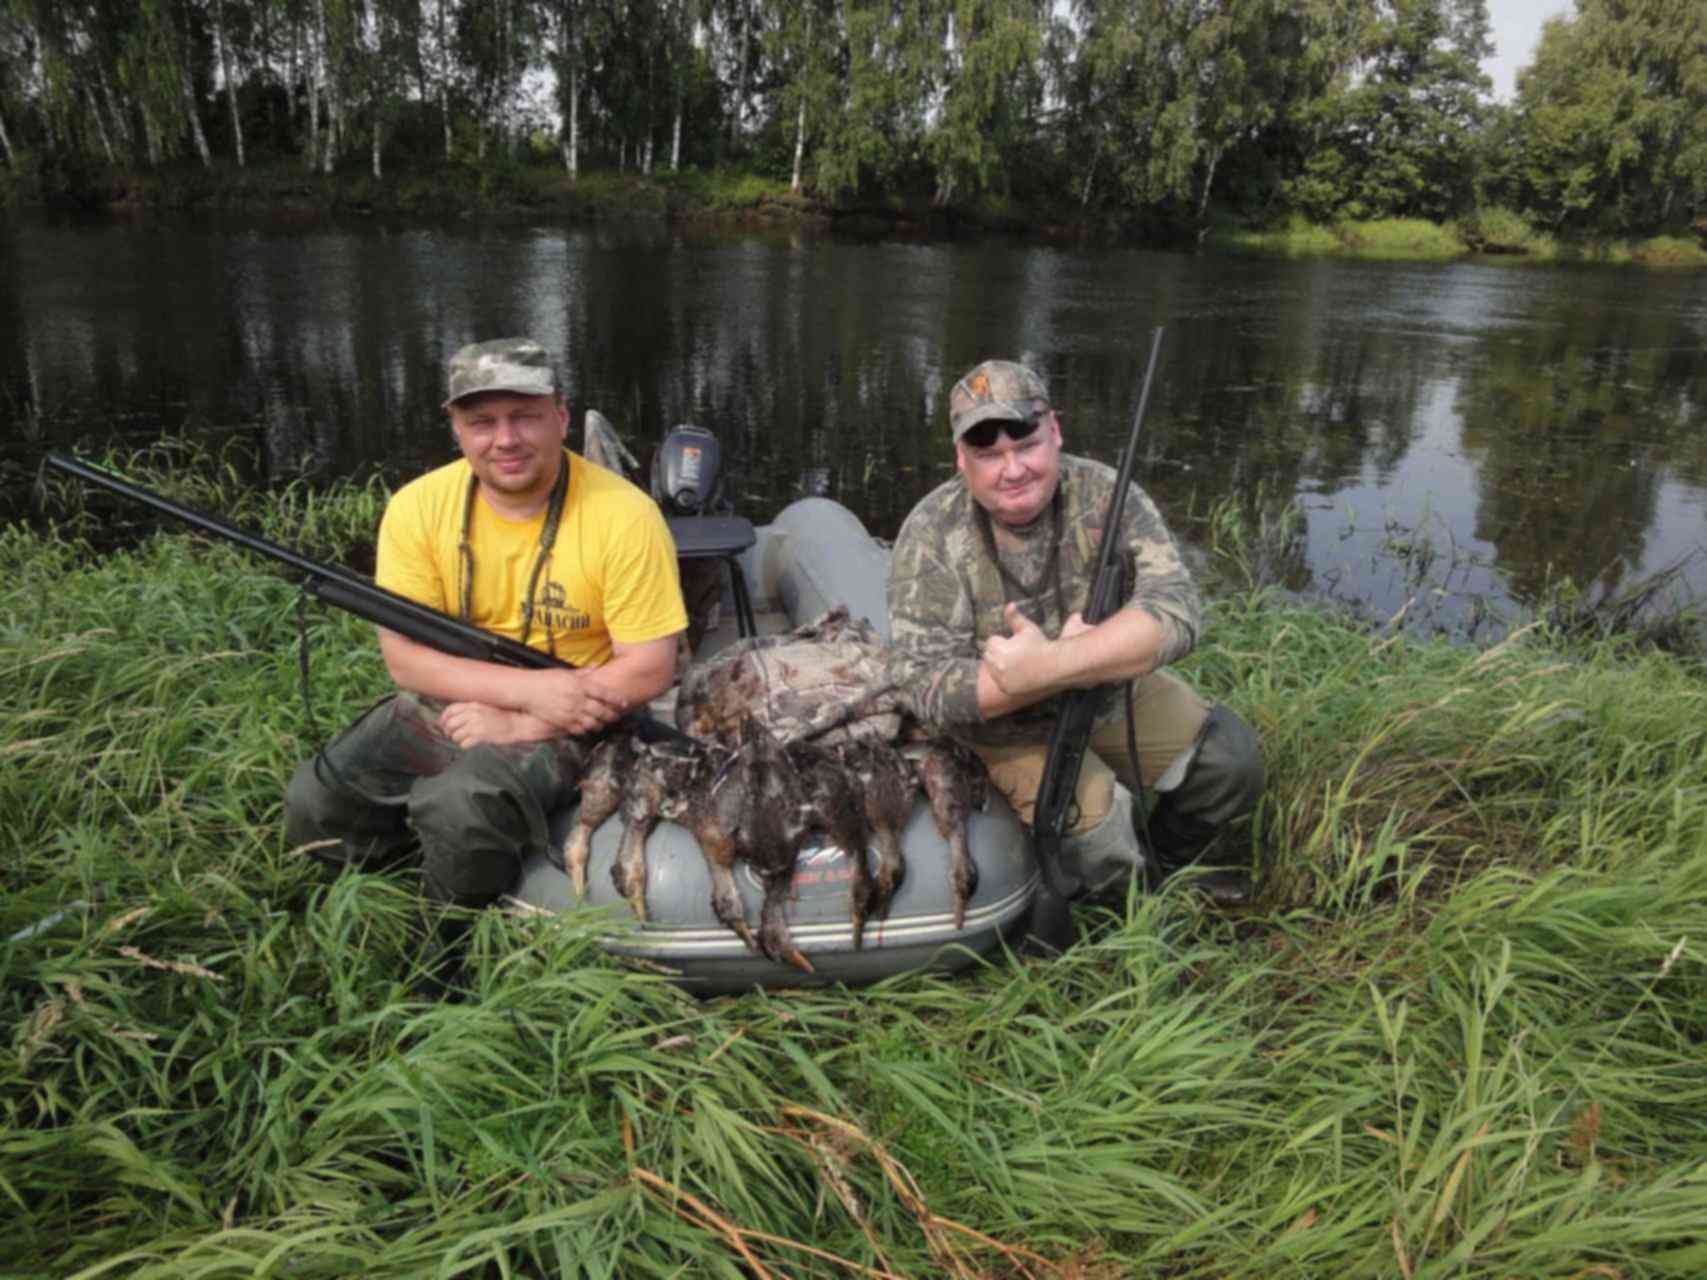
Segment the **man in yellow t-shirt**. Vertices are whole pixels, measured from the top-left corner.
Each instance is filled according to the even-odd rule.
[[[293,846],[321,842],[316,855],[334,864],[389,865],[420,849],[424,895],[434,903],[471,907],[491,902],[514,887],[524,856],[544,846],[549,812],[574,798],[585,756],[585,738],[666,690],[673,679],[678,636],[686,627],[674,546],[660,510],[638,487],[565,449],[569,414],[548,353],[529,339],[503,339],[464,346],[449,362],[446,408],[462,457],[401,487],[386,507],[378,536],[377,583],[421,603],[557,656],[575,668],[534,670],[452,656],[381,628],[380,649],[397,690],[296,771],[286,795],[286,829]],[[466,924],[446,923],[439,936],[451,943]]]

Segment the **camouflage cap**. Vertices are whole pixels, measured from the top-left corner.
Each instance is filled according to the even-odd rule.
[[[949,411],[952,439],[957,442],[971,427],[988,420],[1024,421],[1050,409],[1047,390],[1041,378],[1026,366],[1006,360],[988,360],[978,365],[958,381],[950,394]]]
[[[448,395],[443,405],[447,408],[461,398],[480,393],[498,391],[522,395],[555,395],[558,390],[556,372],[549,355],[539,343],[527,338],[504,338],[466,345],[454,354],[448,363]]]

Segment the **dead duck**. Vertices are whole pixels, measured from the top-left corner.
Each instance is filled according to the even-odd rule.
[[[868,918],[886,919],[894,894],[906,874],[901,836],[912,810],[918,784],[909,762],[888,743],[869,738],[843,745],[835,752],[843,780],[857,791],[868,841],[856,847],[842,845],[854,862],[857,894],[852,918],[855,949],[863,946],[863,928]],[[868,843],[877,856],[877,869],[873,877],[864,856]],[[964,902],[957,908],[964,913]]]
[[[712,908],[719,921],[737,933],[749,947],[810,974],[812,966],[793,941],[785,919],[785,903],[801,843],[817,825],[805,776],[775,736],[754,717],[742,722],[739,745],[719,766],[713,776],[688,794],[680,821],[693,833],[707,862],[713,883]],[[732,872],[736,861],[744,861],[754,870],[764,890],[757,937],[747,924]]]
[[[906,750],[919,784],[925,792],[934,823],[948,847],[954,893],[954,924],[957,929],[964,926],[966,907],[978,884],[978,870],[970,851],[966,828],[970,813],[983,808],[988,798],[988,775],[981,759],[968,747],[947,738],[932,738],[910,745]]]

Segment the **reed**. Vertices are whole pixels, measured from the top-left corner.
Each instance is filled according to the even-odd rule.
[[[0,764],[0,1182],[11,1274],[37,1276],[1205,1276],[1693,1277],[1707,1269],[1707,1079],[1700,1048],[1707,1031],[1707,689],[1698,660],[1536,622],[1488,648],[1450,647],[1285,600],[1249,567],[1218,595],[1191,676],[1261,730],[1272,777],[1248,844],[1267,871],[1260,905],[1235,917],[1212,912],[1182,884],[1077,916],[1080,943],[1052,963],[1002,957],[954,980],[908,975],[860,991],[774,992],[700,1002],[601,953],[596,919],[491,910],[477,916],[470,967],[478,998],[453,1006],[412,999],[420,910],[407,874],[324,877],[278,834],[282,781],[316,739],[297,690],[295,589],[238,553],[175,534],[97,552],[69,516],[56,531],[0,530]],[[372,489],[259,498],[212,491],[280,539],[356,555],[381,495]],[[310,618],[317,728],[341,723],[386,686],[363,624],[317,611]],[[1234,561],[1237,523],[1222,516],[1213,560]]]

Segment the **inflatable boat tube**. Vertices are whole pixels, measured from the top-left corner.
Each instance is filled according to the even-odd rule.
[[[567,876],[543,853],[527,861],[516,895],[525,903],[548,910],[597,910],[612,929],[601,943],[609,953],[661,970],[690,991],[707,995],[734,993],[757,986],[860,985],[909,971],[954,972],[1018,937],[1027,924],[1039,877],[1028,836],[1010,807],[994,793],[984,811],[970,815],[967,839],[980,876],[961,928],[955,928],[947,848],[921,795],[902,836],[906,872],[885,919],[868,921],[861,949],[855,949],[849,915],[850,854],[832,845],[808,846],[797,859],[787,917],[794,940],[815,969],[810,974],[754,953],[711,913],[711,877],[692,834],[677,824],[661,822],[646,844],[648,920],[640,923],[612,885],[611,870],[623,824],[617,815],[593,833],[586,899],[576,903]],[[886,585],[889,555],[847,508],[825,498],[797,501],[760,529],[738,564],[760,616],[780,610],[787,625],[808,621],[839,602],[872,621],[887,639]],[[735,875],[749,922],[757,923],[763,888],[753,871],[740,864]],[[552,844],[560,849],[577,816],[573,807],[553,817]],[[876,854],[862,850],[874,868]]]

